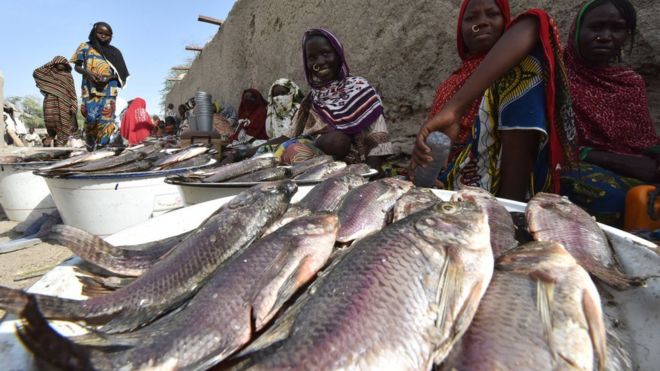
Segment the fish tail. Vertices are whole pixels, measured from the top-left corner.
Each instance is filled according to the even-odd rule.
[[[618,290],[623,290],[635,287],[641,287],[646,285],[646,279],[626,276],[625,274],[616,269],[600,266],[596,266],[592,267],[589,267],[588,271],[602,281]]]
[[[26,304],[21,313],[21,324],[17,326],[17,333],[21,341],[34,355],[37,359],[48,364],[62,369],[71,370],[90,370],[97,369],[98,365],[93,365],[91,358],[92,355],[90,350],[74,343],[61,335],[52,328],[39,309],[37,301],[33,296],[26,294]],[[102,354],[97,354],[102,357]]]

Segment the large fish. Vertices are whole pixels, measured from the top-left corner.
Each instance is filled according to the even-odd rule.
[[[537,241],[554,241],[562,244],[586,270],[607,284],[620,289],[628,288],[632,285],[637,284],[636,280],[628,277],[620,271],[608,241],[604,233],[593,218],[585,211],[571,202],[565,197],[553,194],[539,193],[530,200],[526,209],[526,214],[529,231]]]
[[[205,172],[206,177],[201,182],[210,183],[221,182],[233,178],[264,169],[276,167],[277,161],[274,157],[260,157],[245,160],[235,163],[219,167]]]
[[[180,162],[169,164],[171,165],[163,166],[160,168],[164,170],[182,169],[202,166],[210,162],[211,156],[207,154],[202,154]]]
[[[160,315],[175,307],[194,294],[216,269],[223,262],[259,236],[267,225],[284,213],[292,196],[298,188],[293,182],[268,183],[253,187],[239,194],[213,214],[194,232],[173,249],[171,253],[161,260],[145,273],[130,284],[108,295],[81,301],[65,299],[42,295],[35,296],[39,306],[46,317],[57,319],[79,320],[91,325],[103,325],[101,330],[107,332],[121,332],[131,330],[151,321]],[[25,294],[21,291],[0,287],[0,308],[19,312],[25,303]]]
[[[335,162],[324,163],[306,170],[305,172],[299,175],[295,176],[295,181],[320,181],[337,174],[342,170],[346,169],[347,165],[345,162],[337,161],[333,161]]]
[[[248,174],[235,178],[229,180],[228,182],[255,182],[270,181],[286,179],[290,176],[290,171],[288,168],[280,167],[273,168],[269,168],[261,170]]]
[[[170,368],[192,370],[205,369],[217,363],[249,341],[255,332],[264,327],[283,304],[325,264],[332,251],[338,226],[337,216],[329,214],[317,214],[297,220],[269,236],[254,243],[221,266],[213,277],[181,311],[128,335],[128,342],[134,345],[130,350],[106,353],[74,345],[59,337],[34,313],[27,313],[28,325],[21,328],[21,337],[37,356],[63,367],[87,364],[98,370]]]
[[[422,188],[414,187],[402,196],[402,197],[397,200],[392,210],[392,221],[395,222],[404,218],[414,213],[424,209],[440,201],[440,200],[429,188]]]
[[[114,274],[125,276],[141,276],[175,246],[181,242],[188,234],[168,238],[157,242],[128,247],[114,246],[100,238],[87,232],[68,225],[57,225],[52,227],[47,239],[66,247],[83,260]]]
[[[58,169],[69,167],[78,164],[86,162],[90,162],[94,161],[108,157],[115,156],[115,150],[100,150],[95,152],[86,153],[66,159],[44,167],[39,168],[39,172],[48,172],[53,170]]]
[[[126,164],[111,168],[97,170],[92,172],[96,174],[112,174],[121,173],[138,172],[145,171],[151,169],[152,165],[149,161],[143,159],[143,160],[136,161],[127,163]]]
[[[430,370],[433,363],[441,362],[453,344],[467,328],[488,285],[493,269],[493,261],[486,214],[476,205],[471,203],[445,203],[437,204],[387,227],[378,233],[358,241],[322,279],[322,283],[313,289],[293,317],[291,326],[277,327],[289,330],[270,346],[249,355],[237,368],[251,370],[298,369],[335,370]]]
[[[343,198],[347,195],[349,191],[366,183],[366,181],[363,177],[352,174],[345,174],[332,177],[314,186],[303,199],[296,203],[291,205],[285,214],[277,221],[271,225],[265,233],[268,234],[293,220],[306,215],[317,212],[336,212]]]
[[[406,181],[394,178],[387,178],[368,183],[360,187],[351,190],[342,202],[339,208],[338,213],[340,220],[340,232],[339,230],[337,241],[343,243],[358,239],[375,232],[379,230],[385,225],[390,209],[394,206],[395,202],[413,186],[411,182]]]
[[[491,244],[495,258],[518,245],[516,238],[516,229],[511,215],[501,203],[490,193],[480,188],[466,186],[452,196],[452,200],[460,200],[473,201],[482,207],[488,215],[489,224],[491,232]]]
[[[175,153],[159,159],[153,163],[155,168],[161,169],[176,163],[184,161],[204,153],[208,152],[209,148],[202,146],[196,145],[192,145]]]
[[[446,370],[591,370],[596,358],[599,370],[604,370],[605,362],[606,341],[600,299],[596,288],[588,274],[561,245],[553,242],[532,242],[505,253],[497,262],[496,269],[488,289],[467,332],[454,350],[444,366]]]

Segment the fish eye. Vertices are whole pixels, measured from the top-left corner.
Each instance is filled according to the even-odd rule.
[[[445,203],[441,205],[441,209],[446,212],[448,212],[450,213],[455,211],[456,209],[456,207],[452,204]]]

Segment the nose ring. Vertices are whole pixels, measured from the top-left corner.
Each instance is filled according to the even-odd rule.
[[[601,37],[600,36],[596,36],[595,40],[596,39],[598,41],[602,40],[601,39]]]
[[[312,69],[314,70],[312,71],[319,72],[321,70],[320,66],[316,65],[318,64],[313,64]]]
[[[478,25],[473,25],[472,28],[471,28],[474,33],[478,33],[480,29],[479,29]]]

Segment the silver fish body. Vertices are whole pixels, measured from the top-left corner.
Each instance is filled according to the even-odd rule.
[[[255,182],[272,181],[285,179],[290,176],[290,171],[288,168],[280,167],[273,168],[269,168],[261,170],[248,174],[235,178],[229,180],[229,182]]]
[[[326,163],[329,163],[334,161],[332,156],[323,155],[321,156],[317,156],[302,162],[292,165],[291,170],[293,178],[301,174],[310,169]]]
[[[585,269],[609,285],[621,289],[631,287],[635,282],[620,271],[614,255],[610,247],[607,238],[596,222],[589,214],[566,198],[555,194],[539,193],[530,200],[526,209],[526,214],[529,231],[537,241],[554,241],[562,244]]]
[[[57,162],[48,166],[42,167],[38,170],[42,172],[47,172],[52,171],[58,169],[69,167],[74,165],[86,162],[90,162],[113,156],[115,155],[115,151],[109,150],[102,150],[96,151],[90,153],[86,153],[63,160]]]
[[[395,202],[413,186],[410,182],[394,178],[388,178],[371,182],[350,191],[343,200],[338,210],[338,214],[340,219],[340,230],[338,236],[337,241],[343,243],[358,239],[375,232],[381,229],[386,223],[388,215]]]
[[[221,182],[233,178],[257,171],[269,168],[274,168],[277,164],[277,160],[273,157],[263,157],[257,158],[249,159],[216,168],[205,172],[206,176],[201,182],[210,183]]]
[[[599,296],[596,288],[588,274],[562,246],[553,242],[533,242],[508,251],[497,262],[497,267],[490,285],[468,330],[443,367],[447,370],[591,370],[596,359],[600,369],[604,369],[605,355],[605,333]]]
[[[487,212],[489,219],[489,224],[491,231],[491,244],[495,258],[518,245],[516,238],[516,229],[510,214],[502,204],[490,193],[480,188],[466,186],[452,196],[452,200],[463,200],[476,202],[479,205]]]
[[[129,285],[107,295],[82,301],[64,299],[41,295],[35,296],[40,308],[46,317],[57,319],[79,320],[94,325],[103,325],[101,332],[122,332],[131,330],[148,323],[160,315],[176,307],[192,295],[210,277],[217,267],[239,250],[260,236],[266,226],[283,214],[292,196],[297,189],[296,185],[288,180],[284,182],[268,183],[253,187],[236,196],[205,221],[195,232],[191,234],[178,245],[163,259]],[[0,307],[12,310],[20,309],[25,303],[25,295],[20,291],[0,287]]]
[[[326,179],[332,176],[345,169],[347,165],[343,162],[339,161],[324,163],[315,167],[310,168],[303,173],[294,177],[295,181],[318,181]]]
[[[465,331],[490,280],[493,267],[493,261],[486,214],[476,205],[465,203],[442,203],[429,208],[393,224],[374,234],[359,241],[323,276],[320,285],[311,289],[307,298],[293,317],[286,333],[270,346],[248,356],[237,368],[255,370],[292,369],[343,370],[430,370],[432,365],[441,361],[456,340]]]
[[[208,152],[209,149],[207,147],[194,145],[188,147],[168,156],[162,158],[154,162],[154,167],[161,169],[171,165],[175,163],[184,161],[197,156],[204,153]]]

